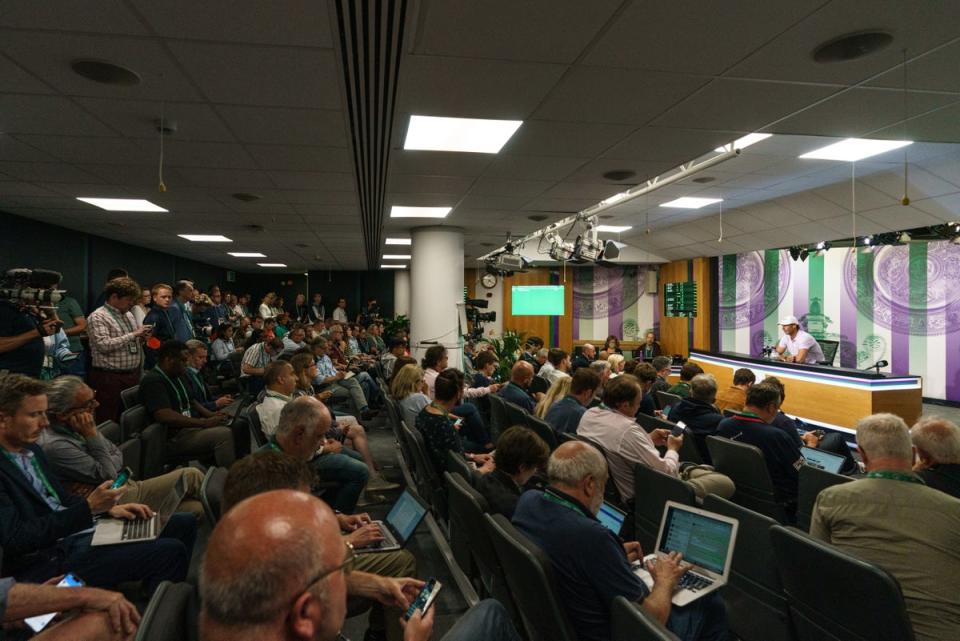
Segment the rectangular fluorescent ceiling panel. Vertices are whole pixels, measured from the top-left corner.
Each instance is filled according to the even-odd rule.
[[[265,267],[286,267],[287,265],[283,263],[257,263],[258,266]]]
[[[699,209],[708,205],[722,202],[722,199],[718,198],[682,197],[669,202],[660,204],[660,207],[670,208],[693,209]]]
[[[93,205],[108,211],[137,212],[168,212],[168,210],[158,206],[146,200],[138,199],[105,198],[85,197],[77,197],[77,200]]]
[[[632,229],[632,226],[624,226],[602,225],[598,225],[596,230],[601,233],[621,233]]]
[[[381,264],[380,267],[382,269],[404,269],[408,266],[405,265],[395,264]]]
[[[228,254],[234,257],[247,258],[266,258],[266,255],[258,252],[228,252]]]
[[[799,156],[802,159],[820,159],[853,162],[874,156],[912,144],[912,141],[879,140],[849,138]]]
[[[453,207],[422,207],[400,206],[392,206],[390,217],[393,218],[445,218]]]
[[[734,149],[744,149],[748,147],[772,136],[772,134],[766,133],[751,133],[737,140],[732,143]],[[720,153],[727,151],[726,145],[715,149],[714,151]]]
[[[234,242],[230,239],[221,235],[207,235],[185,234],[180,234],[177,236],[193,242]]]
[[[406,245],[408,246],[412,244],[412,240],[408,238],[386,238],[385,243],[387,245]]]
[[[425,150],[484,153],[498,153],[524,121],[437,117],[412,115],[404,144],[404,150]]]

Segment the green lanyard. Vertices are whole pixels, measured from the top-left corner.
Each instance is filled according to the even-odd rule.
[[[865,478],[894,480],[918,484],[925,485],[924,481],[920,478],[912,474],[890,471],[870,471]]]
[[[271,450],[276,451],[282,454],[284,453],[283,451],[275,441],[271,440],[272,441],[269,441],[268,445]]]
[[[204,402],[207,400],[206,390],[202,382],[194,371],[188,368],[187,373],[191,376],[201,395]]]
[[[174,390],[178,398],[179,409],[180,413],[184,413],[190,409],[189,396],[182,382],[178,377],[176,387],[173,382],[159,366],[158,366],[153,369],[160,373],[163,377],[170,385]]]
[[[550,488],[546,488],[543,495],[545,499],[554,503],[565,507],[581,515],[585,515],[583,509],[572,502],[553,493]]]
[[[35,456],[29,458],[37,475],[40,479],[45,489],[50,497],[55,498],[58,502],[62,502],[59,495],[50,483],[38,462]],[[2,451],[12,463],[19,466],[17,459],[17,456],[5,450]]]
[[[52,429],[56,432],[67,437],[82,443],[86,440],[77,433],[61,425],[51,425]]]
[[[127,332],[131,332],[135,329],[126,317],[125,314],[123,315],[118,314],[116,310],[108,304],[103,305],[117,322],[123,331]]]
[[[446,409],[439,405],[437,405],[435,401],[434,401],[429,404],[436,409],[440,410],[443,414],[444,418],[449,421],[451,420],[449,413]]]

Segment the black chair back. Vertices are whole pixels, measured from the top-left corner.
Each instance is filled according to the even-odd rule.
[[[506,401],[496,393],[486,395],[490,402],[491,422],[489,428],[493,442],[496,443],[501,433],[510,426],[507,416],[506,409]]]
[[[449,543],[455,561],[467,576],[472,579],[478,578],[479,574],[473,559],[469,531],[469,526],[463,514],[464,510],[462,494],[465,490],[461,486],[464,482],[464,477],[458,472],[446,471],[443,475],[448,497],[449,521]]]
[[[562,432],[556,432],[556,437],[558,441],[558,444],[562,444],[568,442],[568,441],[579,440],[575,434]]]
[[[124,409],[129,409],[141,403],[139,396],[139,385],[124,389],[120,393],[121,399],[121,403]]]
[[[548,423],[532,414],[526,414],[524,418],[526,426],[533,431],[545,441],[549,447],[551,451],[555,450],[558,445],[557,434]]]
[[[576,641],[576,636],[554,590],[555,580],[550,560],[541,550],[524,536],[502,515],[488,515],[484,515],[488,535],[491,539],[501,566],[504,570],[509,590],[514,597],[530,641]]]
[[[258,403],[253,403],[245,410],[245,416],[250,428],[250,433],[258,447],[262,447],[268,444],[269,440],[262,429],[260,417],[257,411]]]
[[[108,420],[97,425],[97,429],[103,437],[107,439],[116,445],[120,445],[122,441],[122,431],[120,426],[116,421]]]
[[[832,486],[853,481],[853,478],[825,471],[805,464],[799,471],[799,485],[797,511],[797,526],[804,531],[809,531],[814,507],[817,497],[822,490]]]
[[[529,386],[529,391],[531,394],[542,393],[546,393],[552,384],[545,378],[535,375]]]
[[[199,604],[195,588],[189,583],[173,583],[165,580],[156,589],[143,615],[135,637],[135,641],[196,641],[199,637],[198,624]]]
[[[634,507],[636,531],[636,538],[640,543],[643,550],[649,552],[654,550],[666,502],[671,500],[689,506],[696,506],[696,495],[692,485],[686,482],[655,470],[643,464],[636,464],[634,468]]]
[[[676,427],[676,425],[668,420],[640,413],[635,417],[637,423],[648,433],[652,432],[655,429],[672,429]]]
[[[899,584],[889,573],[874,565],[847,554],[794,528],[773,526],[770,533],[779,572],[790,609],[792,624],[798,641],[913,641],[915,637],[906,610]],[[856,604],[856,613],[851,613],[849,604]]]
[[[140,438],[133,438],[127,440],[118,447],[122,456],[123,465],[130,468],[133,472],[135,480],[144,478],[142,466],[143,460],[143,446]]]
[[[200,489],[201,501],[208,524],[212,527],[216,524],[221,516],[223,498],[225,483],[228,473],[227,468],[219,467],[210,467],[205,476]]]
[[[620,492],[612,478],[608,478],[605,489],[605,500],[610,503],[621,508],[625,511],[628,511],[628,507]],[[579,435],[576,435],[577,440],[588,443],[599,451],[604,457],[609,469],[609,457],[604,447],[598,442],[590,438]]]
[[[150,424],[151,419],[145,406],[141,405],[136,405],[123,411],[120,418],[121,436],[121,440],[126,440],[139,434]]]
[[[733,502],[765,515],[781,523],[788,523],[788,518],[784,506],[777,502],[774,489],[764,457],[760,449],[754,446],[715,436],[708,436],[706,440],[714,468],[732,479],[736,487]]]
[[[611,641],[679,641],[678,637],[671,632],[643,609],[639,604],[632,602],[625,597],[621,596],[614,599],[611,615],[612,634]]]
[[[655,394],[655,398],[657,399],[658,409],[662,409],[676,405],[682,400],[681,396],[664,391],[658,390]]]
[[[507,422],[503,429],[517,425],[525,425],[528,414],[524,409],[508,401],[504,401],[504,405]]]
[[[406,439],[415,463],[417,487],[417,491],[433,509],[438,517],[445,521],[448,515],[444,486],[438,470],[436,470],[427,453],[423,437],[417,429],[410,429],[404,425]]]
[[[472,480],[473,476],[472,469],[470,465],[464,456],[451,450],[447,452],[447,472],[454,474],[458,474],[466,481],[472,485]]]
[[[678,453],[681,461],[690,462],[701,465],[704,461],[697,447],[696,436],[687,429],[684,434],[683,446]],[[677,425],[671,421],[657,417],[652,417],[641,413],[636,416],[636,421],[649,433],[656,429],[675,429]]]
[[[710,493],[704,500],[703,508],[714,513],[737,519],[739,523],[729,581],[723,592],[727,608],[729,627],[742,641],[794,641],[787,602],[783,593],[775,556],[770,541],[770,528],[777,524],[775,520]]]
[[[141,450],[141,479],[148,479],[163,474],[168,457],[167,452],[167,429],[165,425],[158,423],[153,423],[140,432]]]

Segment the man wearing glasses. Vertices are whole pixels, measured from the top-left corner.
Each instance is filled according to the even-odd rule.
[[[123,466],[123,457],[118,447],[98,431],[93,414],[97,407],[96,392],[76,376],[61,376],[50,382],[47,391],[49,425],[42,433],[38,442],[47,458],[49,464],[70,493],[85,497],[103,482],[115,480]],[[184,477],[187,492],[177,511],[191,513],[199,518],[204,514],[200,498],[200,489],[204,476],[200,469],[184,467],[160,476],[141,481],[131,480],[124,484],[120,502],[144,503],[156,512],[180,478]]]
[[[306,493],[289,490],[278,490],[255,495],[237,504],[225,514],[211,534],[199,584],[203,606],[200,621],[203,641],[286,640],[334,641],[340,633],[347,613],[346,595],[369,597],[405,610],[425,583],[414,579],[387,579],[353,571],[355,560],[352,548],[342,540],[336,515],[322,501]],[[487,599],[468,611],[444,637],[442,641],[520,641],[501,604]],[[418,610],[405,625],[404,641],[426,641],[431,638],[435,607],[423,617]]]

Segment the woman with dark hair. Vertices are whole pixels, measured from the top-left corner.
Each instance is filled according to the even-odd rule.
[[[550,449],[546,442],[532,430],[522,426],[513,426],[504,431],[499,438],[496,450],[493,454],[495,469],[488,474],[475,477],[474,484],[478,492],[488,500],[491,514],[502,514],[511,520],[521,494],[529,481],[537,472],[545,467],[550,454]]]
[[[615,353],[622,355],[622,351],[620,347],[620,342],[618,337],[614,335],[609,335],[606,340],[602,349],[604,351],[609,355]]]
[[[481,471],[485,473],[492,469],[492,458],[486,454],[466,454],[460,431],[463,420],[451,412],[462,402],[464,386],[463,374],[456,369],[447,369],[435,378],[435,398],[416,416],[415,427],[423,436],[428,455],[438,475],[446,470],[447,451],[463,454],[469,459],[482,466]]]
[[[461,434],[464,440],[464,445],[468,451],[480,452],[492,450],[493,446],[489,431],[484,423],[477,406],[468,402],[463,402],[454,407],[454,414],[464,419],[463,430]],[[422,367],[424,371],[424,379],[428,388],[428,396],[435,398],[435,382],[441,373],[447,371],[448,355],[446,348],[439,345],[429,347],[422,361]],[[486,387],[465,388],[461,395],[470,398],[478,398],[499,390],[499,385],[493,384]]]

